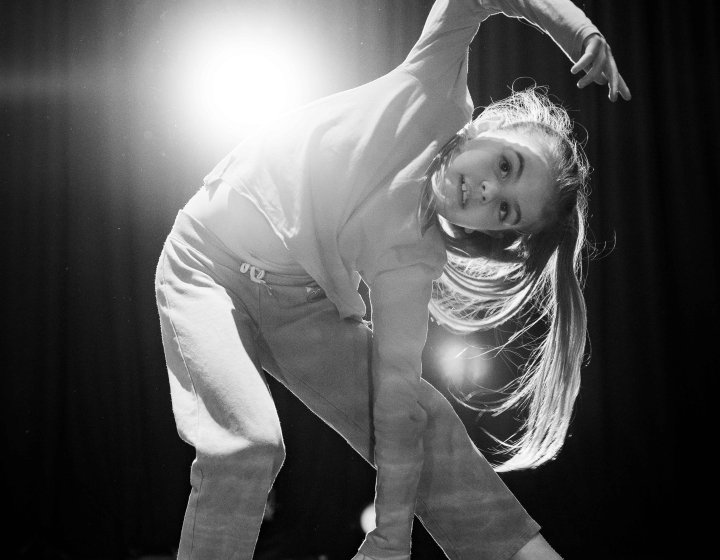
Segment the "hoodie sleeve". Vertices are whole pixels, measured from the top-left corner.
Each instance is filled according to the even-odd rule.
[[[431,10],[420,37],[404,62],[405,68],[420,79],[429,83],[452,82],[466,77],[468,47],[478,30],[480,23],[489,17],[501,13],[509,17],[524,19],[549,36],[572,61],[579,59],[585,39],[599,31],[578,7],[569,0],[437,0]]]
[[[502,13],[508,17],[525,19],[550,37],[573,62],[580,58],[584,41],[591,35],[600,33],[583,11],[568,0],[478,0],[490,13]]]
[[[377,470],[375,507],[376,515],[376,528],[367,536],[360,552],[372,558],[409,557],[411,535],[417,488],[423,464],[423,440],[421,436],[426,424],[426,413],[419,403],[422,352],[426,341],[428,325],[428,307],[433,277],[437,275],[437,268],[419,263],[414,265],[382,272],[376,275],[369,285],[372,310],[373,348],[371,365],[373,393],[374,457]]]

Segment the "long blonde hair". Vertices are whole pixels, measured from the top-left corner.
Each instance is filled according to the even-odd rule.
[[[448,259],[442,276],[434,285],[430,311],[436,321],[457,334],[495,328],[513,319],[519,322],[513,341],[536,324],[545,322],[546,333],[537,339],[530,358],[517,379],[500,391],[502,398],[482,408],[497,414],[515,408],[527,412],[521,427],[511,439],[498,442],[508,458],[494,468],[499,471],[533,468],[555,457],[563,445],[578,392],[586,338],[586,311],[582,288],[582,256],[585,240],[589,166],[580,142],[574,137],[572,121],[564,109],[549,99],[545,88],[531,87],[492,104],[445,145],[428,169],[418,212],[424,228],[437,223],[444,237]],[[502,129],[512,129],[543,140],[551,157],[556,194],[545,211],[542,230],[534,233],[508,232],[499,238],[479,232],[469,232],[444,220],[434,209],[433,184],[442,178],[445,169],[467,140],[473,138],[477,130],[490,125]]]

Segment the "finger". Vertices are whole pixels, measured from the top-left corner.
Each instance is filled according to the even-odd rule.
[[[618,82],[618,87],[621,97],[627,101],[629,101],[633,98],[630,91],[624,80],[620,74],[618,74],[619,84]]]
[[[610,101],[614,102],[617,100],[618,92],[619,75],[616,64],[612,55],[608,56],[608,64],[610,68],[610,74],[608,82],[609,88],[609,97]]]
[[[601,66],[598,62],[588,71],[588,73],[578,81],[577,86],[581,89],[592,83],[602,79]]]
[[[590,66],[595,56],[594,52],[589,51],[584,53],[582,57],[572,66],[571,71],[572,74],[576,74],[582,70],[584,70]]]
[[[594,61],[592,67],[584,77],[578,82],[577,86],[581,89],[594,82],[602,85],[605,83],[602,76],[606,61],[606,56],[604,48],[598,55]]]

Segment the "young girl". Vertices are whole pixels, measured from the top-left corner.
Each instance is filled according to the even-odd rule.
[[[178,552],[179,559],[251,559],[270,487],[284,459],[284,450],[278,417],[262,370],[277,378],[377,468],[376,499],[377,528],[368,534],[355,559],[409,559],[412,518],[417,514],[450,559],[559,558],[538,533],[539,529],[476,449],[449,403],[421,378],[421,354],[427,336],[428,305],[437,319],[457,331],[487,328],[515,317],[532,302],[540,304],[549,322],[549,333],[506,405],[529,404],[525,428],[509,449],[511,456],[501,469],[531,468],[553,457],[562,445],[577,387],[585,334],[584,303],[575,271],[582,242],[586,164],[566,114],[536,90],[524,91],[488,108],[470,125],[473,106],[467,90],[467,49],[481,21],[496,13],[525,18],[545,30],[575,62],[572,72],[587,71],[578,84],[608,83],[611,100],[630,97],[605,40],[584,14],[567,0],[437,0],[416,46],[398,68],[369,84],[321,100],[292,113],[231,151],[204,180],[204,185],[179,214],[166,243],[157,269],[156,290],[175,416],[180,436],[197,449],[191,472],[191,490]],[[357,290],[361,277],[369,287],[373,329],[362,321],[365,309]]]

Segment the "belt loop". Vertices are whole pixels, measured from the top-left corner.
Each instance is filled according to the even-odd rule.
[[[249,270],[249,276],[252,282],[264,285],[267,290],[269,295],[272,295],[272,290],[271,288],[264,279],[266,272],[265,270],[255,266],[247,263],[243,262],[240,269],[242,273],[247,273]]]
[[[258,283],[264,283],[265,270],[258,268],[254,266],[250,266],[250,276],[252,281]]]

